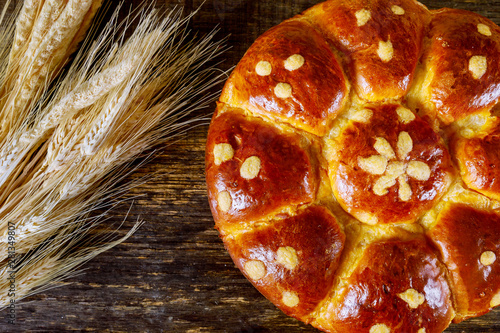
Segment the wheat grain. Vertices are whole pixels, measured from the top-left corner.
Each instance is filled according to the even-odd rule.
[[[29,143],[37,140],[44,135],[47,131],[51,130],[66,117],[71,117],[78,111],[94,103],[99,99],[124,80],[134,68],[134,63],[136,59],[131,60],[126,60],[115,66],[107,69],[101,73],[99,73],[78,87],[63,98],[49,110],[41,120],[37,126],[29,131],[22,134],[19,141],[23,143]]]
[[[11,15],[7,15],[11,0],[6,0],[4,3],[4,7],[1,11],[0,16],[0,22],[2,29],[0,29],[0,91],[7,79],[10,79],[10,71],[6,69],[8,68],[14,46],[13,44],[19,44],[20,41],[15,42],[16,30],[16,18],[19,14],[22,9],[22,5],[17,4],[10,14]]]
[[[41,212],[40,214],[29,217],[25,217],[19,222],[15,226],[16,234],[15,241],[22,244],[23,240],[30,236],[37,231],[46,223],[46,219]],[[6,246],[8,242],[8,234],[4,234],[1,238],[1,243]],[[2,251],[0,258],[4,259],[8,252],[6,251]]]
[[[18,284],[20,286],[25,286],[26,289],[31,289],[36,286],[39,281],[43,276],[51,274],[59,258],[57,257],[46,257],[39,261],[25,266],[23,268],[20,272],[21,277]],[[29,274],[22,274],[26,272]]]
[[[100,150],[99,152],[86,161],[83,167],[79,168],[74,175],[69,177],[68,181],[62,186],[59,193],[61,200],[69,200],[89,190],[92,186],[102,175],[107,173],[112,169],[121,164],[129,160],[145,149],[145,147],[140,145],[125,148],[120,145],[116,146],[111,146],[105,149]]]
[[[47,53],[52,53],[52,58],[48,58],[51,70],[60,67],[65,61],[64,56],[69,55],[68,53],[76,35],[86,22],[84,21],[94,2],[91,0],[69,0],[64,10],[61,14],[60,17],[49,31],[47,35],[47,39],[42,42],[39,49],[46,49]],[[95,4],[100,4],[102,0],[95,0]],[[80,40],[76,40],[77,44]]]
[[[75,137],[78,137],[76,132],[79,126],[83,122],[82,117],[72,117],[69,121],[58,126],[57,130],[53,134],[51,139],[49,142],[47,150],[47,154],[43,163],[42,171],[49,173],[60,170],[65,164],[67,159],[70,159],[74,156],[69,156],[76,143]]]
[[[116,58],[120,59],[136,50],[144,50],[148,51],[138,56],[139,61],[135,70],[135,75],[127,81],[127,86],[121,91],[105,106],[103,114],[99,117],[88,134],[87,134],[81,147],[82,154],[89,155],[93,154],[99,149],[100,145],[104,140],[111,130],[111,125],[122,115],[125,106],[130,110],[134,110],[132,105],[138,105],[135,101],[137,97],[132,91],[132,87],[136,85],[138,78],[147,77],[147,73],[151,59],[158,49],[164,43],[165,36],[160,29],[156,29],[143,36],[139,31],[138,36],[134,36],[131,41],[126,43],[120,52],[118,52]],[[155,90],[151,88],[159,86],[148,85],[148,89],[141,92],[155,93]]]
[[[0,178],[2,177],[10,171],[12,167],[16,162],[19,158],[22,148],[18,145],[18,141],[14,139],[13,141],[7,143],[0,152]]]
[[[73,215],[74,211],[60,211],[58,214],[54,215],[50,207],[46,207],[42,210],[30,216],[26,216],[15,225],[16,237],[15,236],[16,246],[16,253],[21,254],[34,249],[50,236],[55,234],[63,225],[69,225],[74,218]],[[5,260],[8,253],[7,249],[8,243],[7,241],[8,237],[5,233],[0,240],[0,246],[4,251],[0,251],[0,259]]]
[[[61,53],[65,54],[66,50],[82,23],[85,16],[92,4],[92,0],[70,0],[66,5],[56,21],[52,24],[35,49],[30,49],[26,56],[34,61],[30,73],[36,72],[41,68],[49,64],[54,67],[57,65],[53,59],[57,59],[57,55]]]

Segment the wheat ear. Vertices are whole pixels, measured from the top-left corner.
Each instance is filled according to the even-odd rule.
[[[36,54],[39,47],[44,37],[45,37],[52,26],[62,12],[64,8],[65,2],[64,0],[46,0],[43,5],[38,15],[34,25],[33,25],[28,46],[26,53],[27,57],[32,57]]]
[[[140,227],[141,223],[137,223],[123,236],[109,240],[110,236],[114,236],[112,231],[107,237],[100,237],[99,242],[108,240],[105,246],[95,246],[90,245],[78,251],[74,252],[69,256],[65,253],[72,249],[74,244],[82,240],[86,233],[73,234],[70,230],[59,234],[55,239],[36,251],[33,256],[27,260],[22,260],[18,257],[14,266],[9,265],[9,262],[3,264],[0,269],[0,308],[9,305],[12,299],[20,300],[37,292],[44,291],[57,286],[64,280],[71,277],[70,271],[76,269],[97,255],[126,240]],[[75,221],[74,225],[91,224],[95,224],[86,220]],[[15,289],[15,296],[9,290]],[[85,229],[89,230],[89,226]],[[93,239],[89,239],[87,243]],[[10,283],[14,283],[13,287]]]
[[[36,17],[40,7],[44,2],[41,0],[25,0],[16,22],[15,35],[10,54],[10,63],[14,62],[14,60],[19,54],[22,47],[26,45],[30,35],[35,22]]]
[[[103,0],[93,0],[90,8],[85,15],[79,29],[75,34],[70,44],[67,49],[66,53],[62,59],[68,59],[70,55],[76,52],[80,43],[84,40],[86,35],[89,30],[98,11],[101,8]],[[62,62],[60,66],[64,65]]]

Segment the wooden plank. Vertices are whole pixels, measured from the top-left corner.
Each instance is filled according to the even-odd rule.
[[[150,163],[135,172],[132,179],[158,172],[157,180],[133,189],[128,196],[142,195],[131,208],[121,235],[140,217],[147,222],[125,243],[101,255],[87,264],[84,273],[59,284],[60,288],[53,289],[29,298],[17,308],[17,322],[15,326],[9,325],[6,320],[0,320],[0,331],[11,332],[20,331],[57,331],[172,332],[318,332],[315,329],[286,316],[260,295],[235,267],[213,227],[213,220],[208,206],[204,176],[204,149],[207,125],[194,130],[174,144],[168,146]],[[229,43],[233,48],[224,56],[226,60],[221,67],[227,69],[235,65],[256,38],[271,27],[317,3],[313,0],[285,0],[278,2],[262,0],[214,0],[205,2],[192,22],[192,28],[204,35],[218,25],[220,29],[219,38],[230,34]],[[500,1],[461,1],[422,1],[431,8],[450,7],[474,10],[500,24]],[[451,326],[446,332],[500,332],[500,309],[485,316]],[[131,207],[123,205],[109,213],[109,223],[120,223]],[[201,0],[170,1],[164,0],[164,4],[170,8],[175,4],[186,5],[186,12],[200,6]],[[123,7],[135,6],[141,1],[127,0]]]

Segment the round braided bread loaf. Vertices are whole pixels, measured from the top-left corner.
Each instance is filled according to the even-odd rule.
[[[433,11],[413,0],[332,0],[319,4],[271,29],[255,41],[227,80],[209,130],[206,152],[206,173],[211,210],[222,239],[237,266],[261,293],[287,314],[328,332],[360,332],[375,333],[398,332],[442,332],[450,323],[486,313],[500,303],[500,172],[500,107],[496,107],[500,94],[500,28],[484,17],[463,10],[445,9]]]

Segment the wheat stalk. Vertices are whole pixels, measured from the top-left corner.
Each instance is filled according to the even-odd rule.
[[[15,221],[17,236],[16,251],[22,259],[16,269],[23,285],[20,295],[28,295],[32,289],[60,279],[86,261],[130,236],[138,224],[122,238],[111,240],[97,233],[95,237],[87,238],[103,216],[92,217],[93,210],[118,204],[121,195],[134,185],[129,183],[117,188],[115,184],[124,180],[131,170],[129,163],[156,145],[168,142],[197,123],[197,118],[186,117],[214,100],[217,92],[208,93],[226,74],[215,71],[209,61],[224,52],[223,41],[213,42],[215,31],[202,39],[188,33],[187,26],[193,14],[183,18],[180,10],[174,10],[162,18],[148,5],[135,12],[123,23],[117,23],[117,10],[95,41],[84,41],[86,47],[78,53],[64,76],[51,88],[50,83],[84,34],[102,1],[47,0],[41,3],[26,1],[19,14],[11,54],[4,81],[0,88],[0,119],[7,130],[0,135],[0,264],[0,279],[6,267],[9,222]],[[0,307],[8,304],[2,296],[6,288],[0,280]],[[75,252],[72,245],[86,240],[88,246]],[[133,20],[139,22],[130,36],[125,38]]]

